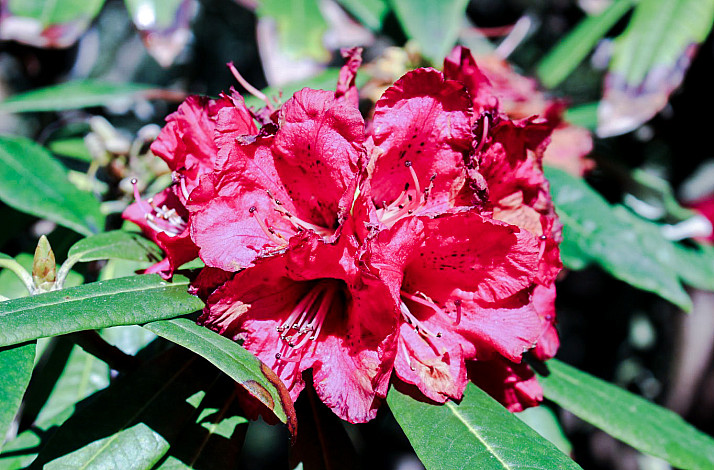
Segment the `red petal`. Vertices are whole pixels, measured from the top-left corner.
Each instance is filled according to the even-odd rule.
[[[524,364],[516,364],[503,359],[497,359],[489,361],[478,361],[470,363],[468,367],[469,377],[473,382],[512,412],[518,412],[530,407],[538,405],[543,399],[543,392],[533,372]]]
[[[215,124],[212,119],[212,114],[215,103],[206,97],[190,96],[179,106],[177,111],[166,118],[167,123],[156,140],[151,146],[151,151],[166,161],[172,171],[178,171],[187,178],[186,184],[189,194],[198,182],[198,178],[212,169],[217,153],[217,148],[214,142]]]
[[[299,217],[322,227],[334,228],[352,204],[356,174],[362,160],[364,135],[364,122],[357,108],[340,100],[336,100],[331,92],[319,90],[303,89],[286,102],[281,109],[282,125],[275,138],[273,149],[277,173],[293,201]]]
[[[341,53],[346,62],[340,70],[338,81],[334,97],[338,99],[343,97],[347,102],[355,107],[359,106],[359,99],[357,89],[355,85],[355,80],[356,74],[362,62],[362,48],[357,47],[347,49],[343,49]]]
[[[544,361],[555,356],[560,344],[558,334],[555,327],[556,319],[555,303],[556,295],[555,285],[550,287],[536,286],[533,295],[533,304],[542,322],[544,331],[541,335],[533,352],[535,357],[539,360]]]
[[[432,177],[436,174],[429,200],[429,206],[449,205],[465,181],[464,156],[471,147],[471,135],[470,128],[471,108],[468,96],[461,84],[444,79],[441,73],[433,69],[417,69],[406,74],[384,93],[376,105],[373,128],[374,143],[379,153],[372,177],[372,199],[377,206],[394,201],[408,184],[414,189],[413,177],[407,165],[411,165],[417,176],[422,190],[429,186]]]
[[[536,273],[539,254],[538,242],[531,234],[516,227],[487,219],[472,211],[424,220],[425,242],[419,250],[418,256],[414,256],[406,268],[404,288],[410,292],[423,291],[433,298],[445,296],[456,290],[472,293],[474,299],[483,302],[492,302],[506,298],[530,286]]]
[[[447,79],[460,81],[465,85],[472,100],[475,114],[478,115],[486,111],[493,112],[498,109],[498,101],[494,93],[493,87],[487,77],[477,65],[469,49],[458,45],[444,61],[444,74]]]

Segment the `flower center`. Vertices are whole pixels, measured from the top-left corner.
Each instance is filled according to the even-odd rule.
[[[185,231],[187,224],[175,209],[170,209],[165,205],[159,206],[153,202],[153,198],[150,198],[146,201],[142,200],[139,193],[136,179],[132,179],[134,197],[136,202],[144,213],[144,217],[149,227],[159,233],[166,233],[169,237],[174,237],[179,235]]]
[[[391,225],[403,217],[414,214],[418,210],[426,205],[430,192],[433,186],[433,182],[436,176],[435,173],[430,179],[429,186],[422,191],[418,178],[411,161],[406,161],[405,166],[408,170],[412,179],[413,185],[413,189],[411,188],[410,183],[406,183],[404,189],[396,199],[391,203],[382,202],[382,207],[377,209],[377,217],[380,222],[386,225]]]
[[[333,305],[338,298],[341,291],[341,285],[335,280],[322,280],[313,286],[302,298],[297,304],[288,317],[281,325],[276,327],[282,341],[280,351],[274,355],[278,361],[296,362],[300,359],[289,357],[293,351],[297,350],[317,340],[328,313],[333,309]]]

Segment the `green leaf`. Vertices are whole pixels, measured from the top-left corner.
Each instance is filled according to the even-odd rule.
[[[223,374],[216,383],[205,392],[200,392],[186,400],[192,403],[198,403],[194,418],[189,426],[185,426],[181,434],[171,442],[170,455],[156,470],[210,469],[233,468],[238,460],[249,422],[242,414],[236,395],[235,385],[231,379]]]
[[[515,415],[539,434],[551,442],[566,455],[571,455],[572,451],[572,445],[562,429],[555,413],[548,407],[544,405],[532,407],[515,414]]]
[[[100,213],[99,203],[91,194],[79,190],[68,181],[66,171],[44,148],[25,138],[17,137],[0,136],[0,199],[8,205],[20,211],[53,221],[84,235],[90,235],[101,230],[104,224],[104,216]]]
[[[104,4],[104,0],[65,0],[61,2],[41,0],[7,0],[3,5],[3,23],[1,39],[12,39],[38,47],[66,47],[71,45],[86,29]],[[49,28],[54,28],[54,34],[45,34]],[[11,28],[11,23],[17,23],[17,27]]]
[[[578,465],[485,393],[470,382],[465,389],[463,401],[458,405],[450,401],[443,405],[433,405],[418,401],[391,388],[387,398],[390,409],[410,441],[415,451],[427,470],[459,470],[472,469],[476,470],[533,469],[580,469]]]
[[[107,364],[86,352],[78,346],[74,346],[65,366],[48,399],[37,418],[40,421],[45,421],[78,402],[109,385],[110,370]]]
[[[188,278],[178,275],[174,276],[173,282],[167,282],[157,275],[139,275],[94,283],[0,303],[0,346],[15,344],[47,336],[59,335],[82,330],[107,328],[113,326],[137,324],[176,317],[199,310],[203,307],[203,303],[196,297],[187,293]]]
[[[438,2],[427,0],[390,0],[393,9],[407,37],[416,41],[420,47],[422,54],[434,64],[440,65],[444,58],[455,44],[460,30],[463,25],[468,0],[445,0]]]
[[[161,436],[143,423],[139,423],[134,426],[103,439],[98,440],[76,451],[48,463],[43,467],[48,470],[91,469],[101,470],[106,469],[149,470],[165,455],[169,447],[168,442]]]
[[[18,410],[31,376],[34,364],[36,344],[32,342],[27,344],[8,348],[0,348],[0,383],[0,451],[2,449],[5,438]]]
[[[681,285],[677,271],[672,269],[674,259],[672,243],[664,238],[658,230],[621,207],[613,207],[581,179],[555,168],[545,168],[546,175],[550,182],[553,200],[563,226],[563,258],[567,263],[570,258],[580,259],[573,268],[582,267],[590,261],[596,262],[606,271],[615,277],[635,287],[655,293],[686,310],[691,309],[691,301]]]
[[[586,128],[587,129],[593,131],[597,128],[597,111],[599,103],[588,103],[575,106],[572,107],[567,110],[564,117],[566,121],[574,125]]]
[[[86,146],[83,138],[68,138],[66,139],[59,139],[50,141],[47,145],[48,149],[55,154],[65,157],[76,159],[87,163],[92,162],[93,158]]]
[[[387,0],[337,0],[341,5],[352,14],[363,24],[375,31],[381,30],[383,21],[389,9]]]
[[[129,83],[112,83],[87,80],[67,82],[18,94],[0,102],[0,111],[7,112],[22,112],[55,111],[103,106],[124,102],[131,102],[141,98],[148,99],[157,95],[159,91],[148,85]]]
[[[295,427],[295,413],[292,401],[286,388],[270,369],[254,356],[233,341],[218,334],[206,328],[196,325],[193,321],[186,319],[173,319],[173,320],[154,322],[143,327],[159,336],[163,337],[192,351],[203,357],[228,375],[275,414],[283,423],[287,423],[290,427]]]
[[[10,14],[38,20],[43,26],[47,26],[71,22],[81,18],[91,19],[98,13],[105,0],[63,0],[62,3],[43,0],[8,0],[7,4],[7,8]]]
[[[180,348],[173,348],[144,363],[137,369],[115,380],[109,387],[86,400],[68,420],[46,441],[34,465],[39,468],[45,463],[70,454],[98,440],[113,436],[142,422],[168,442],[173,442],[196,413],[198,404],[192,397],[205,394],[220,376],[220,372],[193,354]],[[123,446],[116,451],[131,453],[130,449]]]
[[[546,397],[577,416],[641,451],[668,461],[675,467],[687,469],[714,469],[714,439],[698,431],[673,412],[653,404],[616,386],[603,381],[556,360],[549,360],[547,364],[550,374],[538,378]]]
[[[577,25],[575,29],[557,43],[539,63],[536,70],[537,76],[545,87],[552,88],[561,83],[585,58],[595,46],[607,33],[635,4],[636,0],[615,0],[603,12],[586,18]]]
[[[80,240],[71,247],[67,256],[79,262],[86,262],[107,259],[120,259],[134,261],[156,262],[161,260],[164,256],[161,250],[156,244],[135,232],[117,230],[94,235]]]
[[[631,131],[651,118],[665,106],[670,95],[681,83],[696,48],[707,36],[714,20],[714,0],[639,0],[627,29],[616,40],[604,94],[599,110],[598,136],[606,137]]]
[[[329,54],[323,45],[322,40],[324,34],[327,30],[327,24],[321,13],[316,0],[262,0],[259,5],[257,12],[258,16],[262,18],[268,17],[275,20],[281,46],[285,53],[293,58],[300,58],[309,57],[321,61],[329,60]]]

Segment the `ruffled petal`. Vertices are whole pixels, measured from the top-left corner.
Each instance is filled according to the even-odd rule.
[[[433,69],[417,69],[406,74],[384,93],[376,105],[373,127],[373,136],[377,154],[372,177],[372,199],[377,207],[394,202],[407,186],[416,191],[417,182],[420,190],[413,197],[420,198],[422,192],[432,184],[426,204],[429,208],[446,207],[452,202],[465,180],[464,155],[471,149],[471,134],[470,129],[471,107],[468,96],[461,84],[444,79],[441,73]]]
[[[479,361],[471,362],[468,367],[469,377],[473,382],[512,412],[519,412],[530,407],[537,406],[543,399],[543,392],[532,370],[526,364],[516,364],[500,358],[489,361]]]

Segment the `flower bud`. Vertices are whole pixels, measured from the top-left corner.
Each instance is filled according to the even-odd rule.
[[[46,292],[52,289],[55,283],[56,277],[56,264],[55,257],[48,240],[43,234],[38,242],[35,252],[34,257],[32,273],[32,278],[38,292]]]

